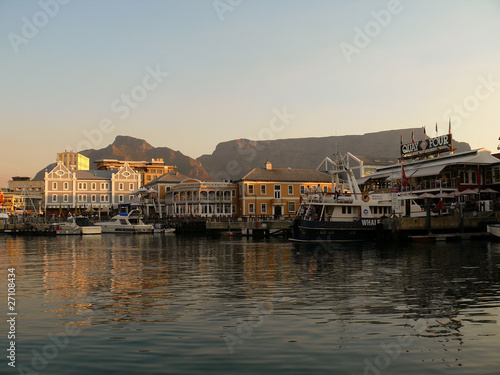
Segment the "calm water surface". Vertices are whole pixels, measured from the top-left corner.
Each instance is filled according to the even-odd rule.
[[[28,238],[0,236],[0,290],[1,304],[0,343],[3,354],[8,348],[6,315],[7,267],[15,267],[17,280],[16,369],[9,368],[4,354],[0,366],[1,374],[339,374],[498,374],[500,366],[500,244],[485,242],[462,242],[431,245],[385,245],[367,244],[306,247],[283,241],[254,242],[239,238],[218,240],[180,238],[175,236],[128,236],[103,235],[86,237]]]

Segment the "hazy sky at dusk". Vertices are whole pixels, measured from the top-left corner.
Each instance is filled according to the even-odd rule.
[[[442,134],[447,132],[451,116],[454,138],[495,151],[500,133],[500,51],[498,39],[500,32],[500,1],[461,1],[404,1],[189,0],[181,1],[73,0],[56,7],[54,0],[28,1],[0,1],[0,119],[2,126],[2,145],[0,149],[0,186],[14,175],[33,176],[37,171],[55,160],[56,153],[68,148],[104,148],[118,135],[128,135],[145,139],[154,146],[167,146],[193,157],[212,152],[218,142],[239,138],[264,139],[359,134],[397,128],[419,128],[425,125],[429,135],[434,136],[436,121]],[[290,114],[286,126],[271,126],[277,111],[284,112]]]

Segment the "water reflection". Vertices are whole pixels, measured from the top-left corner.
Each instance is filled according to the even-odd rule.
[[[177,345],[193,335],[200,340],[197,344],[218,347],[220,356],[228,355],[223,346],[225,338],[236,336],[241,339],[234,351],[259,339],[260,346],[271,350],[281,343],[309,343],[302,350],[309,351],[322,363],[337,350],[346,350],[356,372],[363,358],[376,355],[380,340],[392,340],[396,337],[408,336],[417,340],[405,350],[411,363],[439,360],[450,366],[461,366],[464,361],[463,348],[468,347],[473,362],[477,347],[488,348],[497,341],[500,298],[500,243],[465,242],[424,245],[336,244],[329,246],[304,246],[281,241],[254,242],[243,239],[221,241],[181,238],[174,236],[124,236],[102,235],[82,237],[30,238],[0,237],[0,259],[3,264],[14,264],[23,283],[20,295],[25,301],[25,310],[33,313],[31,324],[61,324],[70,320],[86,327],[112,327],[107,337],[110,341],[130,339],[131,324],[139,323],[138,332],[153,323],[155,328],[148,333],[153,337],[172,331],[175,335],[159,345]],[[244,321],[252,322],[252,333],[239,336]],[[150,350],[140,347],[137,351],[146,353]],[[39,306],[28,302],[41,300]],[[247,347],[248,354],[257,348]],[[121,335],[117,331],[129,333]]]

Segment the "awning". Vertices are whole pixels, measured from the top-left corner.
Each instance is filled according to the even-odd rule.
[[[361,185],[365,183],[371,178],[370,175],[356,179],[358,185]]]
[[[417,169],[414,173],[411,174],[411,177],[416,177],[431,176],[440,174],[442,170],[447,166],[445,165],[438,165],[438,166],[422,168]]]

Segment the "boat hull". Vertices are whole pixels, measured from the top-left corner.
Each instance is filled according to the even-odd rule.
[[[82,228],[81,226],[82,235],[92,235],[101,234],[102,230],[102,228],[98,226],[83,226]]]
[[[500,239],[500,224],[489,224],[487,228],[487,232],[491,234],[493,236],[498,239]]]
[[[294,224],[293,230],[294,236],[289,240],[297,242],[306,242],[310,243],[321,242],[345,242],[368,241],[376,239],[376,228],[380,221],[379,219],[363,219],[351,222],[325,221],[315,221],[298,219]]]
[[[138,234],[149,233],[149,234],[153,233],[153,229],[155,229],[151,226],[137,226],[129,225],[117,226],[113,226],[101,225],[102,231],[102,233],[128,234]]]

